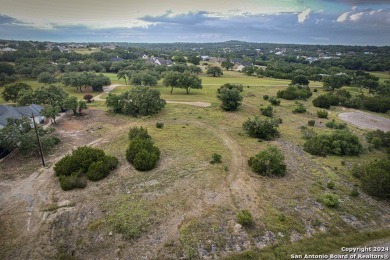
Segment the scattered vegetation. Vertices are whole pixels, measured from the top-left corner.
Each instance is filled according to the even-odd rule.
[[[273,117],[273,107],[269,105],[270,106],[268,106],[264,108],[260,108],[260,110],[261,114],[267,117]]]
[[[314,126],[315,124],[315,120],[308,120],[308,125],[310,126]]]
[[[214,153],[212,156],[212,160],[209,162],[212,164],[221,163],[222,161],[222,156],[220,154]]]
[[[330,193],[326,193],[322,195],[321,202],[326,206],[331,208],[335,208],[338,207],[339,203],[339,197],[335,194]]]
[[[249,210],[243,209],[245,210],[240,210],[237,214],[237,222],[243,226],[251,226],[253,223],[253,219],[251,214]]]
[[[308,86],[294,85],[293,86],[289,86],[286,90],[281,90],[277,92],[277,97],[289,100],[297,100],[295,99],[305,100],[312,96],[312,94],[309,87]]]
[[[318,118],[326,118],[324,119],[328,118],[328,112],[325,110],[318,110],[317,113]]]
[[[298,103],[298,105],[293,111],[293,113],[305,113],[307,111],[305,107],[302,103]]]

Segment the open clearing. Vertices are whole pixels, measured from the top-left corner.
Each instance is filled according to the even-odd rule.
[[[340,113],[339,115],[340,119],[341,119],[356,126],[360,128],[366,129],[370,129],[374,130],[378,129],[387,132],[385,131],[390,131],[390,119],[385,118],[380,116],[371,114],[366,112],[358,111],[354,111],[352,112],[348,112]]]
[[[318,133],[332,131],[323,125],[344,111],[340,107],[332,108],[328,119],[318,119],[310,100],[323,93],[320,88],[307,102],[302,101],[308,111],[302,115],[291,112],[298,105],[293,101],[282,100],[280,106],[275,107],[275,117],[284,120],[279,129],[282,135],[273,141],[267,142],[248,137],[242,130],[242,125],[248,117],[261,116],[258,108],[270,104],[262,99],[263,95],[275,96],[278,90],[284,89],[289,82],[274,79],[250,77],[234,72],[228,72],[222,78],[202,77],[205,84],[202,90],[192,90],[188,96],[183,89],[175,89],[172,96],[169,88],[158,85],[164,99],[171,101],[159,115],[137,118],[106,112],[103,99],[90,104],[85,116],[77,117],[67,114],[54,127],[63,142],[46,157],[50,167],[42,169],[39,159],[11,155],[0,163],[0,232],[5,239],[0,240],[0,259],[54,259],[177,259],[219,258],[248,250],[270,250],[271,246],[281,245],[293,249],[302,244],[306,250],[337,251],[343,245],[389,236],[390,208],[387,202],[374,199],[361,192],[359,197],[351,197],[350,192],[359,182],[349,174],[353,164],[383,158],[385,153],[367,151],[359,157],[315,157],[304,152],[300,127],[306,126],[309,119],[316,119],[316,126],[312,129]],[[90,145],[102,149],[108,154],[118,157],[120,166],[106,178],[98,182],[90,182],[83,190],[62,191],[51,167],[67,152],[82,145]],[[145,126],[162,153],[157,169],[147,172],[136,171],[125,159],[129,127]],[[246,164],[250,157],[266,148],[270,144],[278,146],[284,152],[288,175],[282,178],[266,178],[253,173]],[[243,104],[238,111],[231,113],[221,111],[216,93],[219,86],[228,82],[243,83]],[[336,209],[327,208],[318,201],[323,192],[332,192],[340,197],[340,207]],[[236,213],[246,208],[252,213],[255,224],[247,229],[236,223]],[[209,164],[213,153],[222,154],[222,164]],[[366,131],[351,125],[351,129],[363,142]],[[130,89],[121,82],[112,82],[121,85],[113,89],[113,93],[121,93]],[[365,231],[380,230],[380,236],[363,236]],[[335,189],[331,190],[326,186],[329,181],[335,182]],[[164,122],[164,128],[156,129],[156,122]],[[131,232],[138,232],[138,236],[129,239]],[[124,228],[120,231],[114,227],[124,223]],[[353,236],[365,238],[361,240],[346,239]],[[182,102],[193,104],[205,106],[182,105]]]

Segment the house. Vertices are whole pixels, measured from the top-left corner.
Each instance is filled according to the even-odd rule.
[[[109,45],[107,46],[103,46],[103,49],[115,50],[116,48],[116,46],[114,45]]]
[[[8,47],[0,49],[2,53],[3,52],[13,52],[17,51],[17,49],[9,48],[11,47]]]
[[[144,54],[142,57],[143,60],[144,58],[144,60],[148,59],[148,55]]]
[[[210,57],[208,56],[201,56],[201,59],[204,61],[209,61]]]
[[[45,118],[41,113],[42,109],[43,111],[43,106],[33,104],[29,106],[18,107],[14,107],[6,105],[0,105],[0,129],[5,127],[8,124],[7,119],[10,118],[20,119],[24,117],[30,118],[31,122],[33,122],[32,115],[34,115],[34,121],[37,123],[41,124],[44,122]]]
[[[148,64],[152,64],[160,66],[160,65],[164,65],[169,66],[173,64],[173,63],[170,59],[166,59],[158,57],[153,57],[151,58],[146,61]]]

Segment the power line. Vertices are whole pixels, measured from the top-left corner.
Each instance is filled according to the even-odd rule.
[[[34,126],[35,131],[37,138],[39,149],[40,154],[42,162],[42,165],[45,166],[45,162],[44,160],[42,148],[41,143],[39,137],[38,131],[36,126],[35,117],[34,119],[34,115],[32,112],[32,118]]]

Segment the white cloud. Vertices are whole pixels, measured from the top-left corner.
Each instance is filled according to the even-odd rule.
[[[357,13],[350,16],[350,20],[353,21],[358,21],[364,14],[364,12],[359,12],[361,13]]]
[[[354,11],[358,10],[357,9],[357,6],[353,6],[352,9]]]
[[[342,14],[337,18],[337,22],[341,22],[340,23],[344,22],[348,19],[350,12],[346,12]]]
[[[301,23],[306,22],[304,21],[310,17],[311,9],[309,8],[307,9],[302,12],[298,14],[298,22]]]

